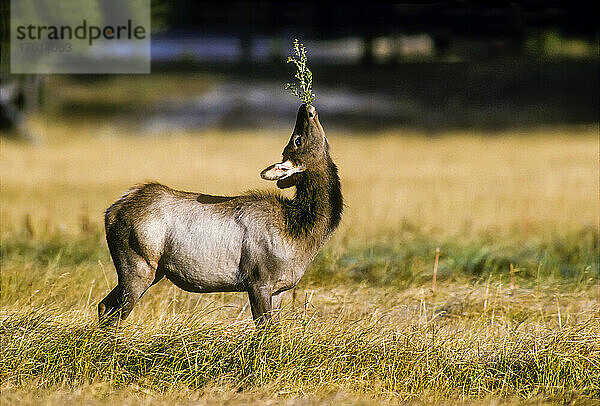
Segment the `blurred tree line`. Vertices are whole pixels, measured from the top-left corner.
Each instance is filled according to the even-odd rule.
[[[599,32],[598,16],[593,2],[578,0],[552,0],[548,1],[530,0],[518,2],[482,2],[459,0],[443,2],[420,2],[404,3],[372,1],[360,6],[338,2],[321,2],[235,1],[231,2],[182,0],[153,0],[153,25],[159,30],[177,33],[232,36],[239,37],[243,55],[248,56],[252,45],[252,39],[258,36],[275,37],[288,37],[293,34],[304,39],[323,40],[350,37],[360,37],[365,44],[362,62],[367,65],[373,63],[374,40],[378,37],[403,35],[428,34],[433,40],[437,56],[442,56],[459,40],[474,40],[488,47],[491,55],[522,53],[536,48],[542,53],[548,32],[566,38],[575,38],[590,43],[597,43]]]
[[[466,41],[468,47],[480,49],[467,54],[472,59],[504,56],[524,57],[551,55],[553,47],[559,46],[563,38],[575,39],[589,45],[597,58],[597,46],[600,31],[594,2],[578,0],[528,0],[520,2],[480,2],[465,0],[401,3],[374,1],[360,5],[338,2],[218,1],[174,0],[152,0],[152,32],[176,38],[212,36],[233,37],[239,39],[240,61],[246,64],[250,62],[254,38],[262,37],[288,40],[291,36],[314,40],[326,40],[352,37],[362,39],[364,52],[359,62],[365,67],[376,64],[375,47],[377,38],[422,34],[428,35],[433,42],[434,58],[443,59],[459,43]],[[10,75],[9,70],[9,45],[10,1],[0,1],[1,22],[0,30],[0,132],[28,136],[22,125],[24,114],[36,109],[43,99],[43,77],[32,75]],[[83,0],[100,20],[108,21],[125,8],[135,7],[135,2],[116,2],[109,6],[101,0]],[[55,13],[58,20],[64,11],[57,7],[44,13]],[[392,58],[396,63],[402,58]]]

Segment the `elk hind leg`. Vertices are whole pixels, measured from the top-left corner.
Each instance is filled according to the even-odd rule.
[[[123,320],[127,318],[141,297],[149,287],[161,279],[156,273],[155,268],[150,265],[140,256],[131,250],[125,257],[115,261],[119,278],[119,283],[102,301],[98,307],[99,315],[101,324],[116,325],[119,319]]]

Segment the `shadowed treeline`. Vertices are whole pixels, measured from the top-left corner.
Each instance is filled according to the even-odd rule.
[[[333,65],[313,64],[312,69],[315,77],[316,105],[328,115],[327,128],[358,131],[403,127],[435,132],[439,130],[476,128],[488,130],[535,127],[542,125],[596,124],[599,104],[598,60],[563,60],[545,61],[504,59],[496,61],[451,63],[414,62],[392,67],[383,65],[365,69],[359,65]],[[243,67],[233,64],[208,64],[204,63],[154,64],[152,77],[89,77],[51,78],[47,89],[56,96],[50,109],[54,115],[103,122],[109,120],[114,124],[132,123],[139,126],[142,133],[158,134],[183,129],[227,128],[287,128],[296,108],[296,102],[284,89],[283,85],[290,76],[290,68],[282,61],[277,64],[255,64]],[[135,100],[125,93],[124,88],[136,95]]]

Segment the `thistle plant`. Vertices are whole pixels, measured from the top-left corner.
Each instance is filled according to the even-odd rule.
[[[294,63],[296,70],[295,78],[297,79],[297,83],[287,83],[285,88],[290,91],[290,94],[298,97],[301,101],[307,105],[310,105],[315,99],[315,95],[312,91],[312,72],[308,69],[306,51],[304,44],[300,43],[295,38],[293,47],[295,56],[291,56],[287,58],[287,63]]]

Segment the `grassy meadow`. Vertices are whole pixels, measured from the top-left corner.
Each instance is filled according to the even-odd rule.
[[[284,301],[280,329],[255,332],[245,294],[194,294],[183,292],[165,280],[150,289],[116,335],[97,329],[96,306],[117,281],[104,239],[102,211],[133,184],[153,179],[177,188],[217,194],[235,194],[251,189],[277,189],[257,176],[262,169],[278,160],[289,133],[254,131],[179,133],[164,137],[138,137],[113,131],[114,127],[44,119],[34,123],[45,139],[33,145],[1,139],[0,198],[1,239],[0,387],[3,404],[76,402],[80,403],[169,404],[175,402],[245,404],[251,402],[324,403],[468,402],[473,404],[558,403],[588,404],[600,401],[600,308],[598,146],[597,128],[574,128],[486,134],[459,132],[427,136],[415,132],[393,131],[368,135],[328,133],[334,159],[339,166],[346,206],[340,229],[321,252],[297,288]],[[436,285],[432,284],[436,247],[440,249]]]

